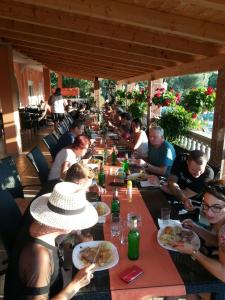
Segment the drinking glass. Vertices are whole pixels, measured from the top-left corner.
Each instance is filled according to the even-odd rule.
[[[165,225],[166,222],[167,224],[170,218],[171,210],[171,209],[167,207],[163,207],[162,209],[161,207],[161,219]]]
[[[128,227],[131,227],[131,220],[133,216],[136,216],[137,218],[137,226],[140,227],[141,225],[141,216],[136,213],[132,212],[131,212],[127,214],[127,223]]]
[[[126,245],[128,242],[128,226],[127,221],[128,220],[124,219],[120,221],[120,226],[121,230],[120,237],[120,241],[122,245]]]
[[[111,236],[114,237],[118,237],[120,236],[121,226],[120,222],[120,218],[119,214],[112,214],[111,217],[111,222],[110,227],[111,225],[110,229],[111,227]]]

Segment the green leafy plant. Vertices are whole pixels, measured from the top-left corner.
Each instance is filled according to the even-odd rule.
[[[214,109],[215,103],[216,94],[215,90],[211,87],[206,88],[202,87],[200,88],[194,88],[191,90],[184,96],[182,102],[181,100],[181,105],[188,111],[192,112],[193,116],[196,117],[198,113],[202,113],[206,111],[211,111]]]
[[[167,90],[166,90],[163,88],[157,88],[155,93],[152,99],[153,104],[160,106],[169,106],[177,104],[181,101],[180,100],[181,97],[179,93],[174,91],[173,89]]]
[[[185,110],[182,106],[176,105],[177,106],[170,107],[163,112],[159,120],[158,121],[159,126],[160,126],[164,129],[164,133],[167,140],[171,142],[176,143],[179,137],[183,135],[187,135],[189,130],[193,128],[194,128],[194,121],[192,117],[192,114]]]
[[[131,114],[133,119],[134,118],[142,118],[144,114],[147,109],[147,102],[140,102],[137,101],[133,102],[129,105],[128,110]]]

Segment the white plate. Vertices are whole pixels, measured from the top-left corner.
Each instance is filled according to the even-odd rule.
[[[77,269],[81,269],[85,267],[85,264],[81,261],[80,256],[80,251],[88,247],[96,247],[101,243],[107,243],[111,248],[111,250],[113,254],[113,260],[105,265],[100,267],[96,267],[95,270],[95,271],[99,271],[108,269],[113,267],[118,263],[119,259],[119,255],[117,249],[111,242],[105,241],[93,241],[89,242],[84,242],[79,244],[73,249],[72,256],[72,260],[74,265]]]
[[[134,174],[130,174],[127,178],[129,180],[134,180],[143,181],[147,181],[145,180],[149,177],[148,176],[146,173],[144,176],[146,177],[142,179],[141,177],[141,179],[139,178],[142,174],[143,175],[143,173],[132,173]]]
[[[96,209],[98,205],[102,206],[104,209],[105,214],[104,212],[104,214],[99,216],[100,217],[104,217],[110,214],[111,211],[109,207],[106,203],[102,202],[91,202],[91,203]]]
[[[159,229],[157,236],[157,240],[160,246],[168,250],[177,251],[178,251],[178,250],[169,245],[162,243],[159,238],[163,232],[164,228],[165,227],[163,227]],[[193,239],[192,237],[191,243],[194,247],[194,249],[198,250],[200,247],[200,240],[198,236],[195,232],[193,232],[194,234]],[[183,226],[180,226],[184,231],[185,229],[181,227]],[[178,226],[177,224],[176,226]]]

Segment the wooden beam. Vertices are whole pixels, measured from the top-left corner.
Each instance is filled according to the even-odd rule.
[[[17,49],[25,53],[29,56],[35,57],[37,56],[46,58],[53,58],[57,60],[63,60],[69,62],[67,63],[76,64],[81,64],[85,66],[91,66],[89,65],[110,68],[114,68],[114,67],[119,69],[124,70],[140,73],[143,73],[143,70],[153,70],[153,68],[149,67],[144,68],[130,65],[122,64],[115,62],[99,61],[92,58],[88,59],[85,57],[77,57],[73,55],[72,56],[64,54],[62,57],[62,52],[55,53],[47,49],[45,50],[27,47],[19,43],[14,45]]]
[[[102,61],[107,61],[111,59],[115,60],[116,62],[120,62],[124,64],[129,65],[140,67],[161,66],[175,66],[177,63],[171,61],[163,60],[158,58],[148,57],[126,53],[121,53],[117,51],[112,50],[98,49],[94,47],[84,45],[80,45],[79,43],[67,41],[62,42],[58,40],[52,39],[48,37],[39,37],[38,39],[34,36],[28,34],[20,33],[0,29],[0,36],[6,38],[11,43],[17,46],[19,42],[32,48],[45,49],[50,50],[54,52],[58,52],[71,55],[85,57],[90,57],[98,59]]]
[[[225,25],[188,17],[154,10],[136,5],[132,5],[109,0],[88,0],[84,1],[80,0],[73,1],[67,0],[62,1],[60,0],[19,0],[16,2],[31,4],[57,10],[81,15],[87,17],[93,17],[102,20],[117,22],[128,25],[137,26],[140,28],[155,30],[165,33],[177,34],[183,36],[200,39],[204,41],[224,43],[225,41]]]
[[[196,5],[211,9],[216,10],[220,10],[218,11],[222,12],[220,11],[225,12],[225,4],[224,0],[211,0],[213,1],[207,0],[198,0],[196,3],[196,0],[192,0],[193,4]]]
[[[100,51],[106,51],[110,53],[116,52],[119,57],[121,54],[129,56],[129,54],[133,55],[139,59],[142,58],[145,60],[148,60],[152,58],[157,58],[162,61],[185,62],[189,62],[199,58],[199,56],[180,53],[167,50],[159,49],[152,47],[148,45],[139,45],[129,42],[119,41],[107,38],[97,37],[82,33],[73,32],[65,30],[41,26],[33,24],[29,24],[27,27],[27,23],[15,21],[16,20],[0,19],[0,28],[11,32],[15,34],[19,34],[21,33],[28,38],[31,35],[37,42],[43,37],[49,38],[58,42],[63,47],[69,43],[74,43],[76,49],[77,45],[78,45],[88,49],[93,47],[95,53],[96,50],[99,54],[103,53]],[[214,51],[218,52],[217,47]]]
[[[162,32],[159,34],[156,32],[151,32],[136,26],[129,26],[122,23],[112,23],[94,18],[68,13],[54,9],[16,2],[9,0],[2,0],[0,3],[0,16],[3,18],[18,20],[32,24],[38,24],[44,26],[89,34],[102,37],[110,38],[114,40],[130,42],[159,48],[172,50],[184,53],[197,54],[208,56],[213,52],[219,53],[224,51],[223,46],[216,47],[210,43],[204,43],[177,36],[166,34]],[[137,13],[135,10],[134,13],[131,17],[131,20]],[[214,33],[216,27],[212,29]]]
[[[179,76],[189,74],[200,73],[204,72],[215,71],[221,69],[225,66],[225,54],[222,54],[217,56],[205,59],[198,61],[185,64],[175,67],[173,67],[165,69],[159,71],[155,71],[143,74],[142,75],[129,78],[127,78],[117,83],[120,84],[146,80],[154,80],[167,77],[175,76]]]
[[[92,60],[97,62],[100,64],[104,64],[108,65],[109,63],[109,58],[104,56],[96,55],[90,55],[90,53],[88,53],[89,55],[80,51],[69,50],[58,47],[59,48],[53,47],[48,45],[46,40],[46,44],[42,44],[34,42],[22,42],[16,38],[8,38],[4,40],[10,43],[16,47],[25,49],[31,49],[40,50],[44,53],[50,53],[64,55],[65,58],[70,57],[76,59],[82,59],[85,61]],[[146,64],[117,58],[115,58],[110,60],[111,62],[121,66],[122,67],[129,67],[138,69],[147,70],[161,69],[163,67],[154,63],[158,62],[153,60],[153,61]],[[171,62],[170,63],[165,65],[170,66],[171,66]],[[173,67],[175,65],[173,64],[172,64]]]
[[[64,73],[68,73],[68,72],[72,74],[77,74],[81,76],[89,76],[93,78],[96,77],[96,72],[90,72],[78,69],[69,69],[69,68],[62,65],[48,64],[47,66],[52,70]],[[100,79],[101,78],[112,79],[117,80],[123,78],[123,74],[122,76],[120,73],[108,75],[108,74],[101,73]]]

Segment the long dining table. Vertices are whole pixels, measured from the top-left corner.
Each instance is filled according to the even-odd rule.
[[[162,207],[168,207],[169,203],[164,193],[158,188],[140,188],[140,186],[134,187],[132,191],[132,197],[128,196],[126,185],[122,186],[118,185],[118,189],[121,206],[121,219],[126,220],[127,214],[131,212],[141,216],[141,226],[139,226],[140,238],[140,256],[138,260],[134,261],[129,260],[127,255],[128,249],[127,244],[121,244],[119,238],[111,236],[110,224],[111,220],[110,215],[106,217],[105,223],[98,223],[92,228],[92,232],[94,240],[102,240],[109,241],[116,246],[119,254],[119,261],[117,265],[110,269],[101,271],[95,271],[94,277],[89,285],[81,289],[74,299],[107,299],[118,300],[127,299],[131,300],[142,299],[147,299],[154,297],[178,296],[187,294],[208,293],[213,293],[213,299],[220,300],[225,300],[225,284],[213,276],[189,255],[185,255],[175,251],[169,251],[161,247],[157,242],[158,222],[160,216]],[[100,200],[110,206],[115,186],[115,173],[119,166],[113,166],[109,163],[105,165],[106,181],[106,187],[105,191],[101,196]],[[132,282],[128,284],[124,282],[120,279],[120,274],[133,265],[139,266],[143,271],[143,275]],[[97,145],[96,149],[101,152],[102,145]],[[77,273],[75,267],[72,273]],[[109,150],[111,145],[108,145]]]

